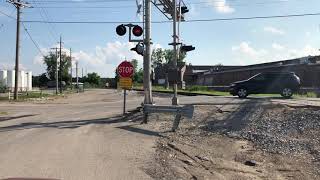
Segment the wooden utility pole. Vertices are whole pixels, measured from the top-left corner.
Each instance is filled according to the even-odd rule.
[[[78,71],[78,61],[76,61],[76,83],[77,89],[77,93],[79,93],[79,84]]]
[[[59,68],[58,63],[58,48],[57,47],[53,48],[50,48],[55,50],[56,65],[55,75],[56,89],[56,96],[58,93],[58,76],[59,78],[58,73],[58,66]]]
[[[72,50],[70,47],[70,62],[71,66],[70,71],[70,77],[71,77],[70,81],[71,89],[73,89],[73,85],[72,84],[73,82],[72,77],[73,79],[72,65]]]
[[[19,1],[21,0],[12,1],[14,0],[8,0],[8,2],[12,4],[16,7],[17,11],[16,31],[16,42],[15,67],[15,78],[14,95],[14,99],[16,100],[18,99],[18,95],[19,77],[19,59],[20,53],[19,55],[20,45],[20,22],[21,8],[28,7],[29,7],[29,5],[25,3]]]
[[[59,64],[60,62],[59,71],[60,81],[59,82],[60,92],[62,95],[62,38],[60,35],[59,47],[60,45],[59,50],[60,48],[59,56],[60,54]]]

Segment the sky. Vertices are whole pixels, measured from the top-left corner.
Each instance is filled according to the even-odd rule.
[[[320,13],[320,0],[183,0],[191,12],[185,15],[186,22],[180,23],[181,39],[184,44],[196,46],[196,50],[187,53],[186,64],[201,65],[214,65],[218,64],[229,65],[244,65],[288,59],[320,54],[320,16],[309,16],[285,18],[279,18],[244,20],[220,21],[192,22],[194,20],[265,16],[297,14]],[[142,57],[129,49],[135,45],[128,42],[128,36],[118,37],[114,31],[118,23],[90,24],[71,24],[37,23],[24,22],[21,31],[20,57],[22,69],[32,71],[36,75],[46,72],[42,56],[48,54],[53,48],[58,46],[59,36],[62,37],[64,52],[68,53],[71,47],[74,61],[79,61],[80,72],[83,67],[84,74],[96,71],[101,77],[113,77],[116,66],[124,60],[138,59],[140,68],[142,64]],[[141,15],[137,15],[136,0],[28,0],[27,2],[34,8],[23,8],[21,16],[22,21],[88,21],[141,22]],[[16,25],[15,20],[5,15],[16,17],[15,7],[4,0],[0,0],[0,69],[13,69],[15,60],[15,47]],[[153,48],[163,48],[168,49],[173,47],[168,45],[172,40],[172,23],[152,23],[152,36]],[[152,6],[152,21],[167,21],[166,17],[154,6]],[[39,49],[33,43],[27,32],[28,32]]]

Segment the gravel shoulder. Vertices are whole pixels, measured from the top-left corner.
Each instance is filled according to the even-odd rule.
[[[161,137],[157,142],[156,156],[150,162],[146,170],[154,179],[274,179],[320,179],[320,163],[319,155],[320,149],[319,145],[320,109],[300,108],[294,108],[281,104],[267,103],[264,101],[249,101],[240,105],[225,105],[221,106],[207,105],[196,106],[195,116],[191,121],[186,119],[181,124],[179,131],[175,133],[167,132],[171,127],[173,117],[169,115],[154,115],[153,120],[146,126],[156,132],[160,132]]]

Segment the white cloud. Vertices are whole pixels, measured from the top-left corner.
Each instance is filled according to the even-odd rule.
[[[217,12],[222,13],[229,14],[227,13],[232,13],[236,10],[229,5],[228,4],[226,1],[227,0],[209,0],[207,1],[208,5],[212,6]]]
[[[275,43],[272,44],[270,49],[259,49],[250,45],[250,44],[246,42],[242,42],[238,45],[234,46],[232,46],[233,58],[234,62],[243,65],[253,64],[284,60],[304,57],[307,56],[315,56],[320,54],[319,50],[316,48],[310,45],[305,45],[300,48],[289,48],[285,46]]]
[[[257,58],[266,54],[267,52],[267,51],[263,49],[259,50],[253,48],[253,46],[252,48],[248,42],[241,42],[240,45],[234,46],[232,47],[232,51],[239,54],[250,57],[255,58]]]
[[[0,63],[0,69],[7,70],[14,70],[15,66],[15,64],[13,63],[9,63],[3,62],[5,63]],[[20,63],[19,65],[19,69],[23,71],[28,70],[24,65]]]
[[[272,46],[273,49],[277,50],[281,51],[279,50],[284,50],[285,48],[285,47],[277,43],[273,43]]]
[[[267,26],[269,27],[264,27],[264,31],[267,32],[278,35],[284,35],[285,33],[286,32],[282,30],[271,26]]]
[[[79,61],[79,69],[83,68],[89,72],[97,72],[100,76],[105,77],[114,77],[114,71],[117,66],[121,61],[128,60],[137,59],[141,68],[142,66],[143,58],[135,52],[129,50],[135,46],[135,44],[129,42],[123,43],[117,41],[113,42],[109,42],[103,47],[97,45],[94,52],[81,51],[83,50],[73,52],[74,61],[73,62],[73,67],[75,67],[75,61]],[[43,65],[43,60],[40,54],[34,58],[34,64]],[[160,44],[154,44],[153,47],[156,48],[161,48]],[[69,50],[67,49],[62,50],[68,54],[69,54]],[[43,49],[43,52],[49,52],[48,49]],[[43,68],[44,70],[44,65]]]

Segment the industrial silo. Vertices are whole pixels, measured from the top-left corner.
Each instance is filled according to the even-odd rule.
[[[8,70],[7,73],[7,87],[11,90],[13,91],[14,89],[15,83],[14,85],[15,79],[15,71],[13,70]]]
[[[0,84],[3,86],[7,86],[7,70],[0,70]]]
[[[26,80],[25,78],[26,83],[27,91],[32,91],[32,71],[28,71],[27,73],[26,71]]]

